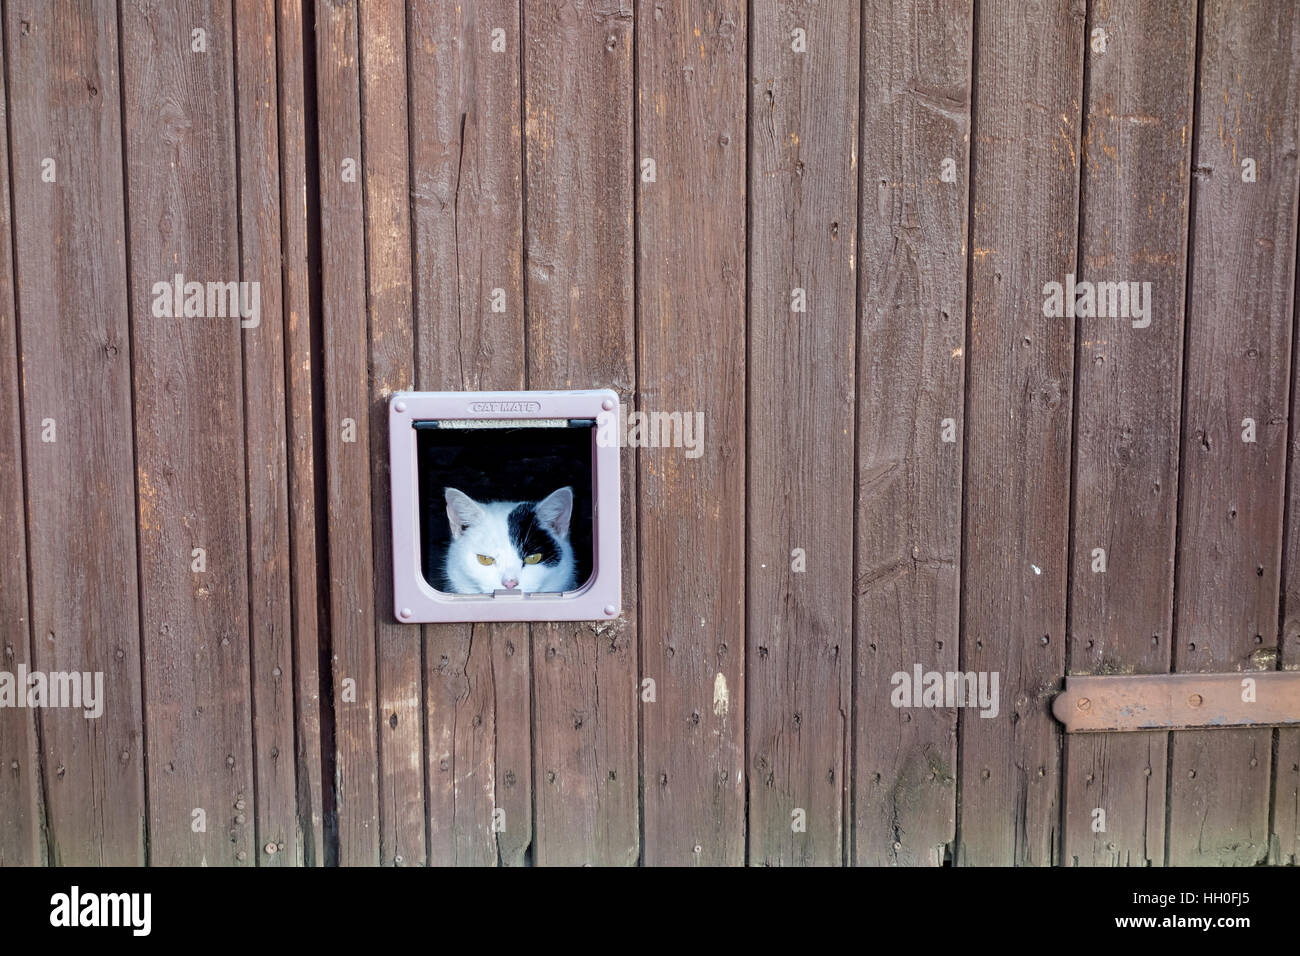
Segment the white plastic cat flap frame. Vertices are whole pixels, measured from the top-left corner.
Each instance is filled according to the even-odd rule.
[[[389,415],[395,616],[399,622],[587,621],[613,619],[621,612],[621,520],[617,393],[609,390],[578,391],[452,392],[398,392],[389,399]],[[546,565],[512,572],[510,562],[537,565],[544,556],[510,552],[507,521],[523,512],[546,527],[543,543]],[[496,531],[505,542],[491,554],[461,554],[451,540]],[[499,524],[470,532],[472,521],[462,526],[456,516],[465,510]],[[524,579],[568,582],[562,591],[531,589]],[[503,501],[522,505],[522,510],[490,506]]]

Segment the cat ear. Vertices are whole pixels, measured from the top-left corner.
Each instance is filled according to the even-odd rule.
[[[553,532],[559,538],[567,538],[573,507],[573,489],[567,486],[554,492],[535,506],[535,511],[538,521]]]
[[[451,533],[453,539],[459,537],[467,527],[478,521],[484,514],[483,510],[472,498],[455,488],[447,487],[445,493],[447,512]]]

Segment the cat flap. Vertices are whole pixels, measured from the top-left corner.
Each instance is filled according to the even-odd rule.
[[[393,535],[394,615],[401,622],[608,620],[621,612],[621,539],[618,396],[611,390],[503,392],[401,392],[389,399],[389,421]]]

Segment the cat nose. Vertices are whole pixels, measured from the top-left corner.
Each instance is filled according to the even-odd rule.
[[[518,584],[517,578],[513,577],[502,578],[502,584],[504,588],[508,590],[516,588]]]

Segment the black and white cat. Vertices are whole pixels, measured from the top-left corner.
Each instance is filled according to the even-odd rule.
[[[490,593],[498,589],[526,592],[562,592],[576,587],[576,565],[568,534],[574,502],[572,487],[563,487],[538,502],[478,502],[456,488],[447,487],[445,493],[451,535],[444,566],[446,584],[451,593]]]

